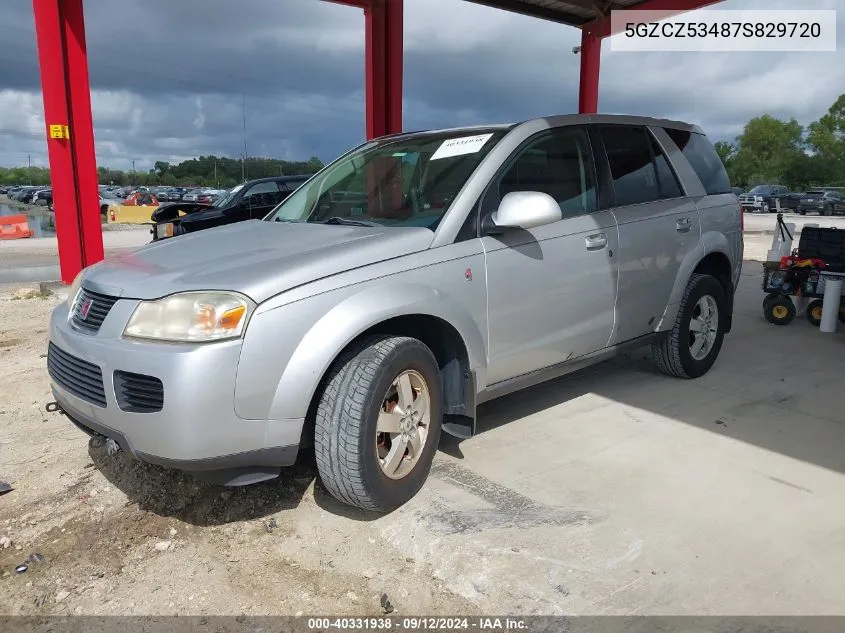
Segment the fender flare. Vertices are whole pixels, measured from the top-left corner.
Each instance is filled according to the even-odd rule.
[[[432,316],[447,322],[456,329],[466,348],[470,371],[474,371],[477,388],[482,390],[486,364],[485,339],[471,315],[443,293],[435,288],[417,284],[394,284],[388,281],[367,288],[341,300],[317,321],[302,338],[288,361],[275,392],[270,409],[270,419],[306,417],[314,396],[323,378],[338,355],[354,340],[369,329],[391,318],[414,315]]]
[[[721,233],[711,231],[703,234],[699,240],[695,248],[688,252],[679,266],[669,301],[660,320],[655,328],[655,332],[667,331],[673,327],[684,291],[691,277],[699,263],[708,255],[714,253],[724,254],[730,262],[730,248],[726,236]]]

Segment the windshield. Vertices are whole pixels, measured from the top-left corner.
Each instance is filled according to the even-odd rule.
[[[243,188],[245,185],[241,184],[224,193],[212,203],[212,207],[219,208],[223,208],[228,206],[233,203],[238,194]]]
[[[332,164],[314,177],[267,216],[265,220],[319,223],[351,223],[369,225],[436,228],[460,190],[487,154],[507,132],[498,128],[493,130],[474,130],[421,134],[390,139],[365,145]]]

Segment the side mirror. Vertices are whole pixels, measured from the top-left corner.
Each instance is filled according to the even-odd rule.
[[[562,219],[561,209],[556,201],[549,195],[542,192],[528,191],[526,192],[513,192],[504,196],[497,211],[493,213],[490,219],[493,226],[500,228],[530,229],[556,222]]]

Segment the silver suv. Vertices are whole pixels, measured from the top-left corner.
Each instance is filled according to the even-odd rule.
[[[682,123],[638,117],[573,115],[544,118],[518,124],[400,134],[362,144],[323,169],[264,218],[180,236],[89,267],[73,282],[68,301],[52,314],[48,366],[57,405],[82,429],[107,437],[140,460],[182,469],[229,486],[271,479],[313,444],[322,483],[340,501],[386,512],[409,500],[425,483],[442,431],[465,439],[475,432],[478,404],[613,356],[626,348],[650,345],[659,369],[679,378],[697,378],[712,368],[729,328],[743,254],[742,215],[719,157],[699,128]]]

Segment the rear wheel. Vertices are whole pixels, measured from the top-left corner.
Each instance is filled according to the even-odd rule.
[[[794,304],[788,296],[780,295],[774,298],[767,298],[763,303],[764,314],[767,320],[771,323],[777,325],[788,325],[794,319],[796,312]]]
[[[315,447],[318,468],[322,482],[332,495],[343,502],[365,509],[386,512],[403,505],[419,491],[427,478],[439,440],[442,420],[441,380],[437,362],[429,348],[417,339],[394,336],[379,336],[366,339],[354,345],[339,358],[331,370],[316,412]]]
[[[809,303],[806,310],[806,318],[812,325],[817,327],[820,325],[821,321],[823,306],[822,300],[815,299]]]
[[[697,378],[707,373],[715,362],[722,345],[726,320],[724,291],[719,281],[712,276],[694,273],[687,285],[672,329],[667,337],[652,346],[652,353],[658,368],[664,373],[681,378]]]
[[[829,206],[825,208],[825,211],[823,215],[828,216],[833,216],[834,214],[834,209],[833,205],[829,205]]]

